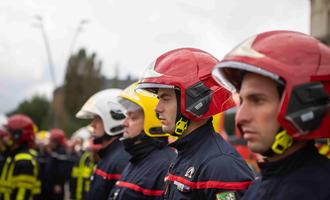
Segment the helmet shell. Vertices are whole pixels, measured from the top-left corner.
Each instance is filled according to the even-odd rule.
[[[181,100],[180,110],[182,115],[191,120],[196,121],[208,118],[220,112],[222,112],[232,107],[234,104],[231,98],[231,93],[227,90],[218,84],[212,79],[211,72],[212,68],[218,63],[218,60],[210,54],[199,49],[193,48],[180,48],[165,53],[159,57],[146,69],[142,79],[139,83],[139,88],[152,90],[156,88],[171,88],[180,90]]]
[[[330,48],[308,35],[302,33],[290,31],[271,31],[259,34],[248,39],[232,50],[214,69],[212,73],[214,78],[222,85],[232,90],[239,90],[242,79],[242,73],[247,72],[257,73],[272,79],[284,86],[278,120],[283,128],[292,136],[297,139],[310,139],[326,137],[330,137],[330,112],[329,103],[330,89]]]
[[[15,114],[7,118],[7,123],[5,126],[12,137],[15,144],[27,144],[31,148],[34,144],[35,138],[34,123],[31,118],[25,115],[21,114]]]
[[[123,113],[123,108],[118,102],[117,95],[123,90],[117,89],[107,89],[96,93],[89,98],[76,115],[77,118],[84,119],[92,119],[96,116],[98,116],[102,119],[104,126],[106,134],[112,136],[122,134],[123,130],[122,124],[125,117]]]

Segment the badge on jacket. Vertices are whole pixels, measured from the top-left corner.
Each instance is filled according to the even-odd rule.
[[[216,196],[216,200],[236,200],[235,193],[236,192],[219,192],[221,193],[217,193]]]
[[[185,177],[189,178],[190,179],[191,179],[195,171],[194,167],[192,166],[193,167],[189,167],[186,172],[185,175]]]
[[[176,185],[177,190],[178,190],[182,192],[189,192],[190,191],[190,187],[184,184],[177,181],[172,182]]]

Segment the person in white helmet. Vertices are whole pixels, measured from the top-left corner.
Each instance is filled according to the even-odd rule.
[[[117,95],[122,91],[119,89],[105,89],[91,96],[76,115],[77,118],[84,119],[91,119],[90,125],[93,129],[92,134],[94,144],[100,144],[101,148],[98,153],[100,158],[91,177],[91,181],[90,190],[85,199],[95,199],[100,200],[107,199],[109,193],[117,180],[120,178],[122,171],[128,163],[130,155],[125,150],[123,145],[119,140],[123,133],[123,127],[122,123],[125,118],[122,107],[117,100]]]

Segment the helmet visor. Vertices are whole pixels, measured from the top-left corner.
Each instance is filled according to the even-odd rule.
[[[119,103],[123,106],[126,111],[129,112],[127,111],[134,112],[139,110],[143,110],[142,109],[138,104],[134,103],[131,101],[127,99],[120,97],[118,97],[118,99]]]
[[[171,89],[175,89],[176,87],[172,85],[161,84],[155,83],[139,83],[136,88],[137,90],[141,89],[146,90],[155,94],[157,94],[158,90],[158,89],[163,88]]]
[[[277,75],[261,68],[256,66],[244,63],[232,61],[227,61],[219,63],[215,66],[212,72],[212,77],[221,85],[227,89],[232,92],[237,92],[240,88],[243,77],[247,72],[259,74],[267,77],[272,79],[281,84],[284,85],[284,83],[282,79]]]

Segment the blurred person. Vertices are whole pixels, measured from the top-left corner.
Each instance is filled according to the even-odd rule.
[[[7,122],[7,118],[4,116],[3,116],[0,121],[0,155],[3,156],[5,155],[8,150],[8,145],[9,147],[8,141],[9,135],[7,131],[6,131],[4,126]]]
[[[223,86],[234,92],[238,92],[240,101],[236,116],[236,124],[247,143],[250,150],[263,155],[263,161],[258,164],[261,170],[261,177],[255,180],[242,199],[251,199],[255,200],[262,199],[295,199],[316,199],[321,200],[330,199],[330,187],[328,183],[330,179],[330,160],[319,154],[314,143],[314,139],[330,137],[330,48],[312,37],[302,33],[290,31],[270,31],[258,34],[241,43],[229,53],[225,57],[213,70],[213,77]]]
[[[88,144],[85,151],[80,156],[78,161],[77,161],[72,169],[70,181],[70,200],[83,200],[87,199],[87,195],[90,189],[90,178],[93,172],[93,170],[98,160],[97,157],[97,152],[101,149],[101,145],[93,143],[93,139],[91,138],[88,142]]]
[[[0,172],[2,171],[2,167],[4,166],[6,159],[10,152],[9,150],[10,144],[8,143],[9,139],[9,134],[1,124],[0,127]]]
[[[119,102],[126,110],[126,117],[123,123],[124,127],[124,132],[122,142],[124,143],[125,149],[131,156],[130,162],[124,170],[121,177],[117,182],[110,195],[109,200],[119,200],[134,199],[138,200],[143,199],[162,199],[164,183],[164,179],[167,173],[169,166],[176,156],[176,154],[173,149],[167,146],[167,138],[168,134],[163,133],[159,119],[158,120],[154,110],[158,100],[155,95],[144,91],[135,91],[137,83],[134,83],[119,94]]]
[[[1,171],[0,180],[0,199],[6,200],[15,199],[39,199],[40,190],[41,184],[38,178],[38,171],[39,173],[38,164],[35,155],[32,154],[30,150],[34,145],[35,134],[33,126],[34,126],[32,119],[25,115],[20,114],[16,114],[9,117],[5,127],[9,135],[8,141],[11,141],[9,148],[10,151],[7,157]]]
[[[51,200],[63,200],[65,195],[64,186],[70,175],[71,170],[68,165],[68,157],[66,153],[66,149],[67,143],[65,134],[63,130],[56,128],[52,128],[54,129],[49,130],[49,161],[45,167],[45,180],[44,178],[46,184],[44,184],[43,191],[45,191],[44,197],[46,197]]]
[[[145,89],[157,94],[159,101],[155,109],[162,124],[163,131],[178,137],[176,141],[170,144],[170,146],[176,148],[178,152],[178,156],[174,163],[169,169],[169,173],[166,179],[166,187],[164,197],[166,199],[235,199],[240,198],[255,176],[247,164],[231,145],[226,142],[220,134],[216,133],[212,124],[212,116],[231,108],[234,104],[231,98],[231,93],[216,83],[211,76],[211,70],[218,60],[207,52],[193,48],[181,48],[167,52],[160,56],[147,68],[138,88]]]
[[[119,140],[123,133],[123,127],[122,123],[125,117],[123,113],[123,109],[118,102],[116,98],[121,90],[119,89],[108,89],[98,92],[89,98],[76,115],[77,118],[84,119],[90,119],[91,121],[90,125],[93,129],[92,134],[94,144],[99,144],[102,148],[97,152],[100,158],[91,177],[90,189],[86,199],[106,200],[115,183],[120,177],[123,170],[128,163],[129,157],[128,153],[124,150],[124,146]]]
[[[46,192],[47,184],[46,178],[48,174],[46,172],[46,166],[49,164],[50,160],[50,154],[48,150],[47,152],[47,147],[49,143],[49,132],[45,130],[41,130],[36,133],[36,143],[37,159],[39,166],[39,178],[42,183],[46,183],[41,185],[41,199],[46,199],[47,197]]]

